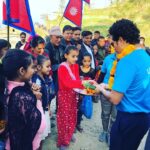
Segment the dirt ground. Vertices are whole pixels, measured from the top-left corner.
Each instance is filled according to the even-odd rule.
[[[92,119],[88,120],[89,119],[84,118],[82,122],[82,127],[84,128],[84,132],[82,133],[77,132],[75,135],[75,136],[77,140],[75,144],[71,143],[69,150],[107,150],[109,149],[107,145],[104,143],[99,142],[98,138],[99,136],[100,131],[102,130],[101,117],[100,118],[101,107],[100,102],[98,103],[94,103],[94,110]],[[44,142],[42,150],[58,150],[58,148],[56,146],[57,133],[56,132],[57,129],[56,128],[52,128],[52,132],[50,137],[46,140]],[[141,143],[141,144],[138,150],[144,150],[144,148],[146,136],[145,136]],[[52,109],[53,113],[55,109],[55,100],[53,100]]]

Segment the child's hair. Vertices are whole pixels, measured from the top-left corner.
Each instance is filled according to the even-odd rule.
[[[1,39],[0,39],[0,50],[1,52],[2,48],[8,47],[9,49],[11,46],[11,45],[7,40]]]
[[[34,36],[30,42],[30,46],[33,48],[37,47],[39,43],[40,44],[45,44],[45,43],[44,39],[40,36],[35,36],[35,38]]]
[[[7,40],[1,39],[0,40],[0,58],[1,56],[1,50],[6,47],[8,47],[8,50],[11,46],[11,45]]]
[[[87,52],[83,54],[83,60],[84,58],[85,57],[90,57],[91,60],[92,58],[92,57],[90,53]]]
[[[24,51],[14,49],[10,49],[12,50],[9,50],[5,56],[2,61],[2,64],[0,64],[0,94],[1,92],[0,97],[2,100],[6,100],[7,95],[6,91],[7,87],[6,82],[7,84],[7,80],[13,80],[18,76],[18,72],[19,68],[24,67],[22,68],[27,69],[30,64],[31,64],[32,60],[32,56]]]
[[[42,66],[45,61],[50,60],[48,57],[41,55],[40,54],[37,58],[37,65],[38,65]]]
[[[24,51],[16,50],[17,49],[13,49],[9,50],[4,58],[3,57],[2,63],[3,67],[3,71],[5,75],[8,80],[13,80],[18,77],[18,71],[22,66],[25,69],[29,68],[28,67],[32,62],[33,61],[32,56]]]
[[[65,50],[65,54],[69,54],[70,52],[70,51],[74,50],[75,51],[80,51],[74,46],[67,46]]]

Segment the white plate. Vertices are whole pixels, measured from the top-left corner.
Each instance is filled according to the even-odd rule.
[[[86,90],[87,89],[81,89],[75,88],[74,91],[80,94],[87,95],[91,95],[92,96],[94,94],[88,94]]]

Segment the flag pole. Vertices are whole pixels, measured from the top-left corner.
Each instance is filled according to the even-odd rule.
[[[60,26],[64,18],[64,16],[63,14],[60,20],[59,26]]]
[[[10,39],[9,35],[10,33],[10,2],[8,1],[6,1],[7,13],[7,40],[9,43]]]
[[[65,0],[60,0],[60,14],[63,14],[61,18],[60,19],[59,26],[60,26],[63,20],[64,14],[65,4]]]
[[[10,32],[10,28],[9,24],[9,20],[8,18],[7,30],[7,40],[9,43],[10,40],[10,36],[9,38]]]

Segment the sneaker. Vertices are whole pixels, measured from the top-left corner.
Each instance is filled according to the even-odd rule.
[[[106,142],[107,144],[107,132],[104,132],[104,131],[100,133],[99,140],[101,142]]]
[[[108,133],[107,136],[107,144],[109,148],[110,145],[110,133]]]

